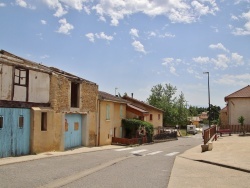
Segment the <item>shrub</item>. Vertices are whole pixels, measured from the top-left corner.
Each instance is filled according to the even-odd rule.
[[[124,128],[129,131],[134,131],[138,130],[139,127],[142,126],[140,127],[145,127],[147,136],[152,136],[153,134],[153,125],[150,123],[136,119],[122,119],[122,123]]]

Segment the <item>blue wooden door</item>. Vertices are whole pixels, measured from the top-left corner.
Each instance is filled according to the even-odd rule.
[[[65,149],[68,149],[81,146],[82,144],[82,115],[78,114],[66,114],[65,117],[65,132],[64,139]]]
[[[23,155],[29,154],[30,150],[30,109],[12,108],[0,108],[0,157],[18,156]]]

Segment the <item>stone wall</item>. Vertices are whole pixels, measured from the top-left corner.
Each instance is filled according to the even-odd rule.
[[[63,111],[69,111],[70,107],[70,82],[66,77],[59,75],[52,74],[51,76],[50,89],[50,100],[51,106],[56,112]]]
[[[97,110],[97,105],[98,89],[98,85],[94,84],[95,83],[91,83],[84,81],[86,82],[82,82],[81,87],[81,95],[80,99],[81,105],[81,111],[87,111],[96,112]]]

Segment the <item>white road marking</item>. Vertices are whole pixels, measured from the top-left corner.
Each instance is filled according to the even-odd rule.
[[[130,153],[135,154],[140,153],[148,150],[146,149],[141,149],[143,150],[138,150],[130,152]]]
[[[170,153],[165,155],[166,156],[173,156],[179,153],[180,152],[174,152]]]
[[[146,154],[148,155],[154,155],[162,152],[164,151],[156,151],[154,152]]]
[[[135,148],[124,148],[120,149],[116,149],[115,151],[122,151],[134,149]]]

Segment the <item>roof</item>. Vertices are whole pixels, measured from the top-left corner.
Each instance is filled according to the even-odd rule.
[[[219,111],[221,112],[227,112],[227,106],[224,107],[224,108]]]
[[[225,101],[228,101],[228,99],[233,98],[250,98],[250,85],[247,86],[229,95],[224,98]]]
[[[92,82],[74,75],[59,69],[54,67],[50,67],[43,65],[39,63],[34,62],[15,55],[11,53],[4,50],[0,50],[0,62],[7,64],[9,64],[26,68],[27,69],[43,72],[50,74],[54,73],[55,74],[64,76],[75,81],[83,82],[87,82],[91,84],[95,84],[96,86],[96,83]]]
[[[142,101],[140,101],[134,98],[127,96],[129,95],[125,95],[122,97],[126,100],[131,101],[129,102],[133,104],[133,105],[143,109],[145,109],[145,107],[152,108],[159,111],[164,112],[164,111],[158,108],[148,104]],[[139,107],[138,105],[139,103]]]
[[[127,106],[142,113],[149,113],[149,112],[145,110],[135,106],[131,104],[127,104]]]
[[[112,95],[108,93],[101,91],[99,91],[98,96],[99,94],[99,99],[102,100],[111,101],[116,102],[123,103],[127,104],[125,103],[129,102],[120,97]]]

